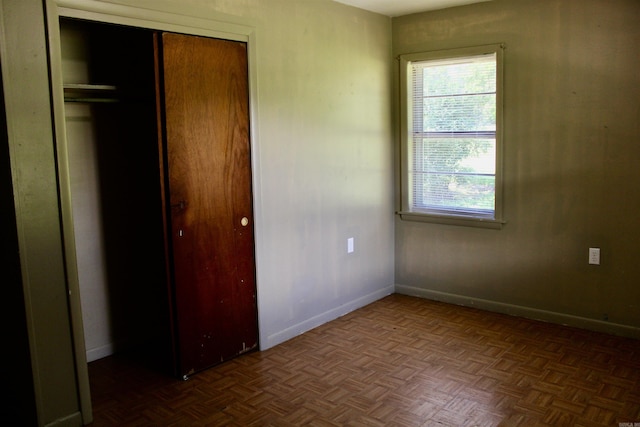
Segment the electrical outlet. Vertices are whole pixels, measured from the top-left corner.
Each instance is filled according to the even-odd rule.
[[[595,265],[599,265],[600,263],[600,248],[589,248],[589,264]]]
[[[347,239],[347,253],[353,253],[354,251],[354,238],[352,237]]]

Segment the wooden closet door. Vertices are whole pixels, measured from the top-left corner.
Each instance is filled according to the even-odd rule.
[[[157,45],[159,82],[164,129],[164,165],[167,223],[167,244],[173,283],[172,289],[175,345],[179,375],[185,377],[257,347],[257,321],[249,129],[247,50],[245,43],[168,33],[163,33]]]

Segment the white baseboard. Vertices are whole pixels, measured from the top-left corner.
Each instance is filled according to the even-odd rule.
[[[265,350],[286,341],[323,324],[336,319],[350,312],[367,305],[384,297],[394,293],[394,286],[391,285],[364,296],[353,300],[294,325],[288,328],[270,335],[261,341],[261,350]]]
[[[96,348],[87,350],[86,352],[87,362],[91,362],[111,355],[115,353],[116,346],[112,343],[107,344]]]
[[[569,326],[631,338],[640,339],[640,327],[620,324],[562,313],[515,305],[466,296],[400,285],[395,285],[395,293],[418,297],[458,305],[478,308],[489,311]]]
[[[82,414],[78,411],[65,416],[61,418],[55,420],[45,425],[45,427],[76,427],[80,425],[84,425],[83,422]]]

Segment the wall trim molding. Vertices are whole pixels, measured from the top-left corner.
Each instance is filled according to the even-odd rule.
[[[83,424],[82,414],[80,412],[76,412],[64,417],[56,420],[50,423],[46,424],[46,427],[76,427]]]
[[[333,320],[394,293],[394,285],[390,285],[362,297],[350,301],[335,308],[319,314],[304,321],[291,326],[267,337],[265,342],[261,342],[261,351],[268,349]]]
[[[88,363],[112,355],[116,352],[117,346],[111,342],[107,344],[96,348],[88,349],[86,352],[86,358]]]
[[[493,312],[515,316],[573,327],[636,339],[640,339],[640,327],[615,323],[557,312],[489,300],[473,297],[395,284],[395,292],[402,295],[413,296],[468,307],[472,307]]]

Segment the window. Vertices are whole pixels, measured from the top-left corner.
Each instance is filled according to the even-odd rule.
[[[402,111],[402,209],[400,213],[403,218],[467,225],[487,226],[497,228],[501,227],[501,187],[502,45],[493,45],[470,48],[405,55],[401,55]]]

